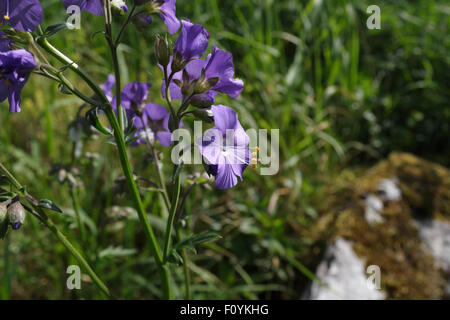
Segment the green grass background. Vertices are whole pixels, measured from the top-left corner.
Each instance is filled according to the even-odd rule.
[[[337,183],[336,176],[345,169],[367,167],[392,151],[404,150],[449,166],[450,7],[446,1],[378,1],[234,0],[177,0],[178,16],[204,25],[211,33],[210,43],[233,53],[237,76],[245,80],[245,90],[237,100],[220,97],[218,102],[236,109],[245,128],[280,129],[280,172],[275,176],[260,176],[257,170],[247,169],[242,183],[229,192],[196,188],[186,205],[186,233],[213,230],[219,232],[223,238],[198,250],[190,266],[194,299],[245,299],[268,298],[297,299],[311,275],[308,269],[314,266],[314,250],[308,230],[317,217],[319,204],[324,201],[323,187]],[[83,158],[76,161],[84,187],[78,195],[88,236],[81,244],[68,186],[59,184],[48,172],[55,164],[66,164],[72,161],[72,145],[67,128],[76,116],[80,102],[74,97],[61,94],[53,85],[34,75],[23,92],[23,112],[9,115],[6,102],[0,105],[0,156],[33,194],[56,202],[67,214],[54,217],[72,240],[76,241],[116,296],[124,298],[156,298],[161,295],[158,274],[138,222],[133,216],[118,218],[111,214],[110,206],[132,206],[127,197],[113,193],[114,181],[121,173],[114,148],[102,138],[86,140],[85,150],[100,155],[92,159]],[[0,298],[101,298],[97,289],[84,277],[83,290],[71,292],[65,288],[67,266],[76,263],[43,227],[30,217],[20,232],[11,232],[5,241],[0,242]],[[81,65],[101,84],[112,71],[110,55],[102,35],[91,36],[104,25],[102,19],[85,13],[82,17],[81,30],[58,33],[51,38],[52,42]],[[153,41],[155,34],[167,32],[164,26],[156,16],[153,25],[144,31],[132,26],[126,32],[120,51],[120,61],[125,81],[148,81],[153,83],[150,100],[163,104],[159,90],[162,74],[155,64]],[[164,228],[162,206],[156,194],[146,193],[145,204],[160,238]],[[45,11],[45,26],[65,20],[65,13],[60,0],[41,0]],[[133,162],[140,175],[149,178],[154,174],[142,147],[131,151]],[[381,9],[381,30],[368,30],[366,7],[376,3]],[[183,297],[182,268],[173,268],[176,296]],[[202,172],[201,166],[187,168],[189,173]],[[87,93],[87,88],[70,76]]]

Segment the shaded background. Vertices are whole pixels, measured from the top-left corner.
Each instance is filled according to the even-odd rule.
[[[220,96],[219,102],[235,108],[245,128],[280,128],[280,172],[275,176],[260,176],[257,170],[247,169],[242,183],[232,190],[224,191],[195,188],[186,205],[187,228],[197,231],[214,230],[222,234],[222,239],[198,250],[191,266],[194,297],[215,299],[256,298],[296,299],[300,297],[321,255],[321,249],[314,245],[313,225],[332,200],[328,189],[338,187],[351,176],[357,176],[393,151],[404,151],[449,166],[449,99],[450,67],[449,7],[447,1],[371,1],[236,0],[232,1],[208,0],[185,1],[178,0],[178,16],[204,25],[211,33],[210,43],[233,53],[237,76],[245,80],[245,91],[236,101]],[[154,298],[159,296],[159,279],[142,231],[132,212],[119,207],[131,206],[126,196],[113,192],[114,182],[121,174],[115,151],[103,138],[88,137],[68,128],[77,115],[79,101],[74,97],[61,94],[54,85],[34,76],[24,89],[22,114],[9,114],[6,103],[1,104],[0,156],[33,194],[56,202],[67,214],[55,217],[74,241],[79,241],[68,184],[61,185],[49,172],[57,164],[71,164],[74,139],[84,141],[83,152],[89,153],[75,161],[83,187],[78,196],[88,233],[82,244],[83,250],[115,295],[125,298]],[[44,228],[29,217],[21,232],[11,232],[6,240],[0,243],[1,298],[99,298],[99,294],[87,278],[81,291],[69,292],[65,287],[67,265],[76,263]],[[102,18],[83,13],[80,31],[67,31],[53,36],[52,42],[85,68],[101,83],[112,72],[109,52],[102,35],[92,36],[103,24]],[[167,32],[159,20],[154,18],[154,24],[147,30],[129,27],[119,54],[125,81],[148,81],[153,83],[151,101],[162,104],[159,90],[162,74],[155,64],[153,41],[155,34]],[[66,15],[59,0],[42,1],[45,12],[45,25],[63,21]],[[145,202],[160,237],[163,230],[161,206],[157,195],[146,193]],[[153,173],[143,146],[132,151],[136,171],[142,176],[151,177]],[[366,7],[376,3],[381,9],[381,30],[368,30]],[[177,267],[176,276],[178,297],[182,296],[182,270]],[[187,172],[203,172],[201,166],[191,166]]]

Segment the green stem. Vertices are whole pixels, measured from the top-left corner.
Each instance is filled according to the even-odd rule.
[[[161,273],[164,294],[166,299],[172,298],[172,294],[170,288],[169,272],[167,266],[164,266],[161,252],[152,228],[144,208],[133,174],[128,158],[124,139],[119,127],[119,125],[112,109],[108,108],[105,112],[108,119],[113,128],[115,138],[118,150],[120,160],[129,189],[137,210],[138,215],[145,232],[149,240],[153,254],[157,264],[160,269]]]
[[[124,126],[125,120],[124,115],[123,108],[121,104],[121,77],[117,51],[118,45],[114,42],[112,32],[112,24],[111,5],[110,1],[104,1],[103,6],[105,14],[104,16],[105,22],[105,34],[108,45],[109,46],[112,58],[115,77],[115,85],[116,101],[118,124],[122,132],[124,130]]]
[[[167,262],[169,251],[171,236],[173,228],[173,224],[175,216],[177,209],[180,193],[180,173],[176,178],[172,198],[169,215],[166,228],[163,258],[163,263],[166,264]]]
[[[114,44],[116,48],[119,44],[124,31],[131,21],[134,16],[135,15],[133,15],[137,7],[138,6],[134,3],[132,8],[129,14],[128,15],[127,19],[125,22],[122,26],[114,43]]]
[[[6,234],[4,249],[4,273],[3,277],[2,296],[2,300],[9,300],[10,298],[10,287],[11,280],[10,275],[11,277],[10,270],[10,249],[9,251],[10,243],[10,237]]]
[[[72,60],[66,56],[61,52],[57,49],[51,45],[45,37],[40,37],[37,41],[40,46],[48,52],[74,72],[83,79],[94,92],[100,100],[103,105],[108,105],[109,102],[103,91],[87,73]]]
[[[124,138],[117,119],[109,102],[103,91],[92,79],[89,75],[74,62],[63,54],[49,43],[46,38],[42,37],[38,40],[39,45],[55,57],[61,62],[66,64],[69,68],[81,77],[85,81],[98,97],[105,108],[105,113],[114,131],[114,135],[123,172],[125,176],[142,225],[149,240],[155,260],[160,270],[161,279],[163,288],[163,292],[166,299],[170,299],[173,297],[170,286],[169,269],[163,265],[162,256],[153,231],[147,216],[136,184],[134,180],[126,149]]]
[[[186,301],[191,299],[190,280],[189,263],[187,251],[186,249],[182,249],[181,253],[182,253],[183,264],[183,268],[185,285],[185,297]],[[176,233],[177,237],[177,241],[181,241],[182,237],[181,233],[179,229],[177,229]]]
[[[84,225],[81,218],[81,209],[79,203],[76,187],[70,187],[70,193],[72,200],[73,205],[76,216],[78,226],[80,234],[81,241],[83,244],[86,243],[86,233]]]
[[[18,181],[7,169],[0,161],[0,170],[8,179],[18,191],[22,196],[26,198],[28,202],[39,214],[33,214],[33,216],[40,216],[41,220],[47,227],[65,247],[75,258],[82,266],[86,271],[93,281],[107,297],[112,297],[109,290],[106,286],[97,275],[84,258],[65,236],[57,227],[54,223],[45,213],[42,208],[36,206],[35,202],[31,200],[29,195],[25,196],[24,188]]]

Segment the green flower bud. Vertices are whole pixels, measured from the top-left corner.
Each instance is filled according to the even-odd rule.
[[[206,122],[210,123],[214,122],[213,118],[213,114],[211,110],[212,109],[196,109],[192,111],[192,114],[197,118]]]
[[[167,38],[166,38],[159,35],[156,36],[155,47],[155,51],[158,63],[162,65],[163,67],[167,67],[170,61],[170,55],[171,55],[169,46]]]
[[[25,218],[25,210],[24,208],[18,200],[10,205],[9,206],[7,210],[9,221],[9,222],[14,230],[16,230],[20,228],[24,222]]]
[[[16,30],[12,28],[7,28],[2,30],[6,35],[6,38],[20,44],[24,45],[28,45],[34,42],[34,39],[30,32]]]
[[[199,108],[205,109],[206,108],[210,108],[212,105],[213,103],[214,102],[203,98],[201,97],[203,96],[195,95],[189,101],[192,106]]]

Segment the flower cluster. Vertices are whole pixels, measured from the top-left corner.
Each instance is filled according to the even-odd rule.
[[[243,80],[235,79],[232,54],[213,46],[212,52],[202,59],[208,47],[210,34],[202,25],[194,24],[187,20],[183,20],[181,33],[175,43],[172,55],[168,58],[163,55],[164,50],[159,50],[158,45],[156,49],[160,66],[164,71],[166,75],[161,89],[163,97],[170,94],[171,99],[184,101],[181,108],[186,108],[186,101],[200,109],[210,108],[215,127],[205,132],[201,140],[196,143],[204,159],[208,173],[216,176],[216,186],[220,189],[226,189],[235,186],[238,181],[237,177],[242,178],[242,172],[249,165],[250,153],[248,148],[249,138],[243,129],[234,110],[226,106],[220,105],[215,105],[215,98],[217,94],[224,93],[235,99],[243,91]]]
[[[182,118],[189,114],[203,118],[206,114],[214,123],[214,128],[207,130],[201,140],[195,143],[202,154],[208,173],[216,177],[216,186],[222,190],[235,186],[250,161],[249,138],[243,129],[234,110],[229,107],[216,104],[216,96],[222,93],[234,98],[238,97],[243,89],[243,81],[235,78],[235,73],[232,54],[214,46],[207,56],[210,34],[204,27],[186,20],[180,21],[176,16],[176,0],[134,0],[132,14],[138,5],[138,13],[132,15],[134,19],[143,19],[148,24],[152,23],[151,15],[156,14],[162,19],[171,35],[182,29],[172,49],[166,38],[157,37],[155,49],[159,65],[164,74],[161,89],[162,95],[168,102],[169,110],[162,106],[148,101],[150,83],[131,82],[122,89],[120,103],[125,111],[128,122],[136,126],[136,144],[158,141],[162,146],[170,146],[172,142],[172,132],[183,125]],[[32,53],[17,45],[5,29],[5,33],[0,32],[0,102],[8,98],[11,112],[20,112],[20,94],[31,73],[36,67],[35,57]],[[43,17],[42,6],[38,0],[3,0],[0,4],[0,24],[16,32],[32,33],[41,22]],[[62,4],[67,8],[74,5],[95,15],[102,15],[104,4],[102,0],[62,0]],[[114,76],[109,76],[103,87],[106,96],[117,113],[116,98],[113,94],[115,83]],[[111,0],[111,6],[127,12],[129,10],[124,0]],[[170,103],[180,101],[180,108],[174,108]],[[192,106],[194,110],[187,110]]]
[[[138,138],[136,144],[144,144],[148,142],[158,141],[162,146],[169,146],[172,144],[171,137],[172,135],[169,129],[169,121],[170,115],[164,106],[158,105],[147,101],[149,88],[153,85],[149,83],[133,82],[126,85],[122,91],[122,99],[121,103],[125,110],[128,121],[133,123],[137,130],[136,134]],[[115,111],[117,110],[116,97],[113,96],[113,89],[115,85],[115,76],[109,75],[107,80],[103,85],[103,89],[107,97],[110,101]],[[179,126],[182,126],[181,121]]]
[[[13,42],[5,37],[5,33],[0,32],[0,102],[8,98],[10,112],[20,112],[20,103],[21,101],[20,94],[30,75],[36,64],[33,54],[24,49],[12,49]],[[7,0],[0,3],[0,24],[11,26],[14,30],[31,32],[40,24],[43,18],[43,11],[39,0],[21,0],[19,1]]]

